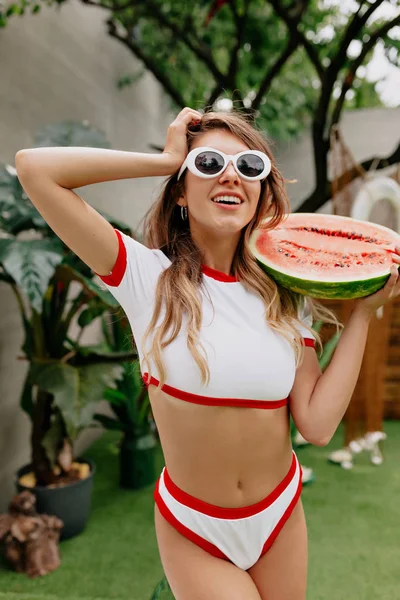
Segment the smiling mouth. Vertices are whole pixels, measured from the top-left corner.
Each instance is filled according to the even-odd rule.
[[[221,195],[211,199],[214,203],[218,204],[227,205],[235,205],[239,206],[243,203],[242,199],[236,196],[225,195]]]

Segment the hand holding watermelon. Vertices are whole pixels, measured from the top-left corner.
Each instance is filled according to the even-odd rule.
[[[400,246],[396,246],[395,251],[392,255],[393,264],[390,269],[390,276],[387,282],[383,288],[377,292],[371,295],[356,301],[355,308],[365,310],[372,314],[379,308],[385,304],[391,301],[396,297],[400,295],[400,277],[399,273],[400,257]]]

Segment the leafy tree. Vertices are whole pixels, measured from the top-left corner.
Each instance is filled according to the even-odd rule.
[[[396,10],[397,0],[354,0],[348,13],[337,2],[314,0],[143,0],[81,0],[84,4],[104,8],[107,16],[106,25],[108,34],[123,44],[161,84],[177,109],[187,105],[200,109],[210,110],[220,98],[230,98],[237,108],[253,116],[272,137],[283,139],[294,136],[311,122],[315,171],[315,188],[303,202],[299,210],[313,212],[331,197],[331,184],[328,178],[328,154],[331,127],[339,122],[344,107],[358,107],[378,104],[377,94],[363,78],[359,67],[367,63],[376,45],[381,43],[388,58],[395,66],[400,66],[400,41],[396,37],[396,26],[400,25],[400,11]],[[28,9],[38,13],[42,4],[61,4],[69,0],[19,0],[0,15],[0,26],[13,14],[20,14]],[[376,169],[400,161],[400,145],[391,156],[378,160]],[[374,18],[382,5],[392,5],[395,16],[388,18]],[[140,71],[126,76],[119,82],[119,86],[128,85],[142,75]],[[368,169],[376,158],[362,164]],[[357,95],[349,99],[349,91],[354,89]],[[358,172],[354,171],[349,178],[357,177]]]

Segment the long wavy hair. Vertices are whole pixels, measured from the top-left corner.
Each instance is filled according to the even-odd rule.
[[[182,220],[178,200],[185,191],[185,175],[178,181],[178,171],[165,181],[161,194],[145,216],[144,227],[144,241],[148,247],[162,249],[172,262],[170,266],[162,272],[158,282],[154,312],[143,339],[144,362],[150,375],[150,356],[154,360],[162,386],[166,379],[166,371],[162,356],[162,350],[175,340],[181,328],[184,314],[187,328],[187,343],[191,354],[199,367],[203,384],[208,385],[210,375],[205,350],[198,337],[202,321],[201,295],[203,255],[191,237],[189,220]],[[242,141],[251,149],[262,151],[269,156],[272,166],[270,174],[261,184],[260,198],[253,219],[243,228],[232,264],[232,274],[248,289],[260,294],[265,306],[265,318],[271,328],[286,338],[293,348],[297,367],[301,363],[304,351],[302,337],[295,325],[299,325],[298,310],[302,308],[304,296],[277,285],[258,264],[249,248],[249,239],[253,231],[261,226],[271,229],[279,225],[290,211],[290,204],[285,188],[285,181],[278,169],[268,142],[260,131],[242,114],[209,112],[204,114],[199,125],[189,128],[187,135],[188,153],[194,140],[211,130],[227,131]],[[310,298],[308,304],[313,320],[322,320],[339,328],[339,323],[334,313],[320,303]],[[146,351],[146,341],[154,333],[151,349]],[[309,327],[316,338],[321,349],[321,341],[319,335]],[[265,217],[269,217],[267,225],[261,223]],[[164,319],[158,322],[163,311]]]

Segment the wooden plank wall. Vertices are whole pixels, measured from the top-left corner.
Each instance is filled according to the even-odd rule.
[[[359,379],[351,402],[345,417],[345,444],[368,431],[381,430],[383,419],[400,419],[400,299],[396,299],[393,303],[386,305],[382,319],[374,317],[371,323],[367,344]],[[345,323],[352,309],[352,301],[323,301],[323,303],[334,311],[341,321]],[[332,335],[332,328],[323,328],[321,333],[324,341]]]

